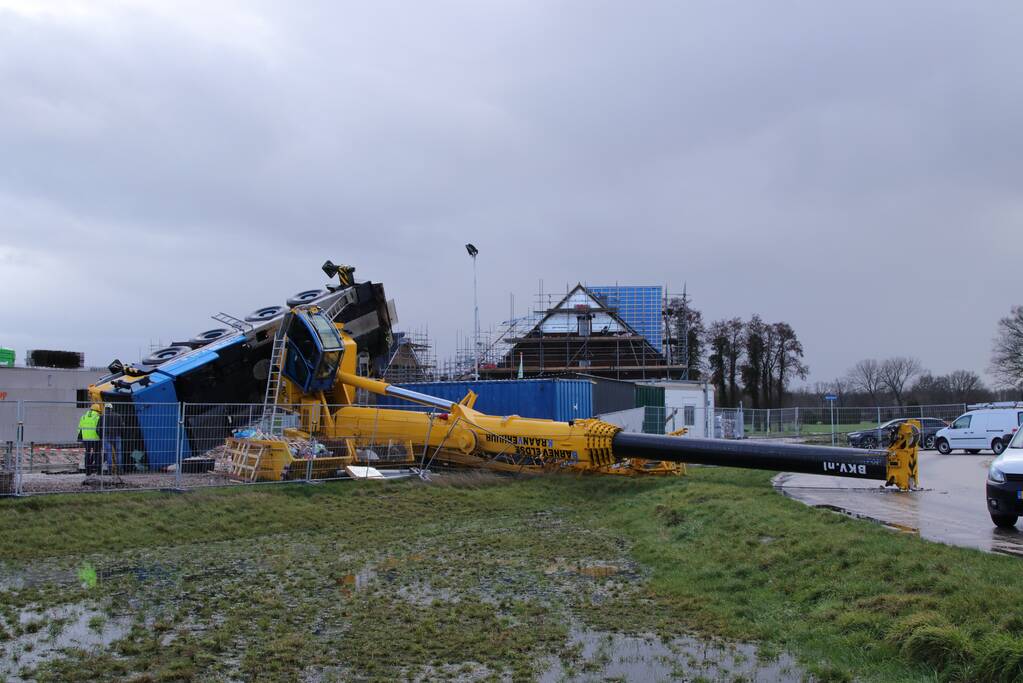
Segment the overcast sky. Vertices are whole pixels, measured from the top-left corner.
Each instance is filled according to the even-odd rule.
[[[404,329],[428,328],[443,357],[472,326],[472,269],[462,244],[478,245],[482,326],[508,318],[511,291],[521,315],[539,285],[562,292],[568,282],[683,285],[707,320],[755,314],[792,323],[804,344],[812,380],[831,379],[865,356],[914,355],[935,372],[986,369],[996,321],[1023,300],[1023,9],[1019,2],[600,2],[245,2],[0,0],[0,346],[82,350],[94,366],[215,326],[208,316],[222,310],[239,316],[325,281],[318,267],[327,258],[357,266],[357,278],[384,282]]]

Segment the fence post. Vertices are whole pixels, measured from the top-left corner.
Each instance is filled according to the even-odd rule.
[[[883,438],[883,434],[881,432],[881,409],[879,405],[877,408],[877,426],[878,434],[877,443],[878,447],[882,447],[881,439]]]
[[[837,445],[836,427],[835,416],[835,401],[829,401],[830,406],[831,426],[831,444],[833,447]]]
[[[17,416],[15,455],[13,478],[14,478],[12,490],[15,496],[20,496],[23,494],[21,464],[24,436],[24,405],[23,401],[18,401],[16,410]]]
[[[175,446],[176,452],[175,461],[176,459],[175,476],[175,488],[180,491],[183,490],[182,479],[182,470],[183,466],[182,459],[182,441],[184,436],[184,432],[183,428],[184,420],[185,402],[179,402],[178,407],[176,438],[176,442]]]
[[[98,426],[99,448],[99,454],[98,488],[102,492],[106,484],[105,481],[105,470],[106,466],[105,461],[106,455],[105,450],[105,433],[106,419],[102,418],[102,411],[101,416]],[[111,470],[106,470],[109,476],[113,476]]]
[[[307,460],[306,473],[306,483],[309,484],[314,483],[312,479],[313,453],[311,452],[306,455]]]

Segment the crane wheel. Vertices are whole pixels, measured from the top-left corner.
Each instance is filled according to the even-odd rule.
[[[288,307],[293,307],[308,303],[321,297],[327,293],[326,290],[320,289],[314,289],[312,290],[305,290],[295,294],[286,301]]]
[[[192,338],[189,343],[198,346],[205,345],[229,335],[232,332],[226,328],[216,328],[201,333]]]
[[[143,364],[148,365],[159,365],[182,355],[192,350],[187,346],[172,346],[159,349],[150,355],[143,360]]]
[[[285,310],[284,306],[277,305],[273,306],[268,306],[257,309],[244,318],[245,322],[264,322],[272,319],[278,316]]]

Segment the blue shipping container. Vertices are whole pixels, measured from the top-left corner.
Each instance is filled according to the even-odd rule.
[[[478,396],[474,407],[481,412],[493,415],[515,415],[565,421],[593,417],[593,382],[586,380],[540,379],[510,380],[406,383],[399,386],[425,394],[458,402],[472,389]],[[411,407],[416,405],[391,396],[377,396],[377,405],[384,407]]]

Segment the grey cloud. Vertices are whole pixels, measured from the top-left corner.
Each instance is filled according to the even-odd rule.
[[[1021,163],[1020,14],[1012,3],[625,3],[583,1],[547,3],[371,3],[235,3],[215,8],[89,3],[94,14],[0,12],[0,254],[0,285],[46,295],[47,311],[22,303],[6,305],[0,343],[83,348],[93,363],[132,353],[151,339],[190,335],[217,309],[240,313],[322,280],[317,265],[326,257],[356,264],[359,275],[385,282],[406,327],[429,326],[442,352],[451,351],[455,331],[471,328],[471,271],[460,244],[470,240],[481,246],[481,303],[485,322],[506,318],[511,290],[522,312],[541,278],[549,290],[579,281],[687,285],[709,318],[755,313],[792,322],[804,340],[814,379],[827,379],[866,355],[915,354],[935,370],[984,369],[995,321],[1017,302]],[[954,310],[957,323],[939,333],[925,316]]]

